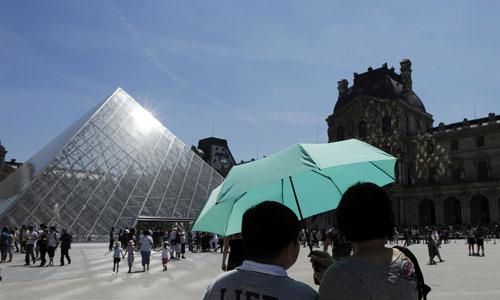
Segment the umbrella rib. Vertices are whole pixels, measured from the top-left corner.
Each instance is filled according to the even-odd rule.
[[[224,228],[224,236],[228,235],[227,234],[227,232],[229,224],[230,217],[232,213],[232,212],[234,209],[234,207],[236,204],[247,192],[244,192],[243,194],[236,199],[235,200],[232,206],[231,205],[231,209],[228,220]]]
[[[390,178],[395,181],[396,181],[396,179],[381,168],[375,164],[371,161],[369,161],[371,165],[372,164],[374,166],[389,177]]]
[[[284,201],[284,178],[282,178],[281,181],[281,198],[283,206],[285,204]]]
[[[313,251],[311,242],[310,241],[309,235],[307,234],[307,230],[306,226],[302,213],[301,208],[299,204],[298,198],[296,193],[293,181],[291,176],[289,176],[289,180],[291,185],[295,200],[297,206],[301,221],[304,230],[305,236],[306,234],[307,243],[311,252]]]
[[[316,170],[310,170],[313,172],[328,179],[328,180],[332,182],[332,183],[335,187],[341,196],[343,196],[343,194],[337,185],[332,179],[332,178]]]

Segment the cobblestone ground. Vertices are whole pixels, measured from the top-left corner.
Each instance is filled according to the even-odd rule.
[[[222,255],[218,253],[187,253],[187,259],[179,261],[171,261],[167,272],[162,271],[159,252],[153,252],[151,270],[145,273],[139,272],[127,274],[126,262],[122,260],[120,274],[112,273],[112,258],[105,244],[75,244],[71,250],[72,264],[62,267],[58,266],[50,267],[24,266],[24,256],[17,254],[12,263],[0,264],[3,280],[0,284],[0,299],[122,299],[143,298],[158,299],[165,297],[171,299],[199,299],[208,283],[220,272],[220,262]],[[410,246],[411,250],[415,253],[421,263],[426,281],[432,288],[429,299],[500,299],[500,244],[494,245],[492,240],[486,244],[486,257],[469,256],[463,239],[442,246],[441,251],[442,257],[447,261],[431,266],[427,265],[427,247],[420,244]],[[313,286],[311,269],[307,259],[307,251],[304,247],[297,262],[289,271],[289,276],[305,282]],[[139,256],[136,260],[134,267],[136,271],[142,270]]]

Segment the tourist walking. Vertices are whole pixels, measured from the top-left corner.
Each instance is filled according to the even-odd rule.
[[[215,252],[217,251],[219,242],[219,239],[217,234],[213,233],[212,237],[209,242],[210,245],[210,249],[214,251]]]
[[[469,256],[475,255],[474,249],[475,239],[475,231],[473,227],[469,225],[468,227],[467,234],[467,241],[469,253]]]
[[[186,243],[186,234],[183,228],[179,228],[178,234],[179,236],[180,252],[178,255],[178,259],[179,258],[179,254],[182,258],[183,259],[185,259]]]
[[[128,273],[131,273],[133,265],[133,263],[135,259],[135,244],[133,240],[129,240],[128,244],[126,248],[125,254],[123,256],[124,259],[126,255],[127,257],[128,268],[129,267]]]
[[[49,257],[49,261],[48,266],[53,266],[53,262],[55,254],[56,249],[58,245],[59,238],[55,227],[51,226],[48,234],[47,241],[47,252]]]
[[[140,239],[140,250],[142,262],[143,270],[144,272],[149,270],[150,261],[151,249],[153,245],[153,240],[148,230],[143,230],[143,235]]]
[[[34,230],[33,226],[28,226],[28,230],[24,233],[24,237],[26,241],[25,266],[26,264],[26,266],[30,265],[30,258],[32,262],[34,265],[36,261],[35,253],[34,253],[38,237],[38,233]]]
[[[61,253],[60,264],[62,266],[64,266],[64,258],[66,258],[68,264],[71,264],[71,259],[69,255],[69,249],[71,249],[72,238],[71,234],[67,232],[67,229],[63,229],[62,232],[60,239],[61,244],[60,249]]]
[[[176,253],[177,247],[177,243],[178,239],[177,238],[177,227],[176,229],[175,227],[170,230],[168,235],[168,239],[170,246],[170,255],[172,259],[175,259],[177,255],[177,251]]]
[[[109,251],[113,251],[114,237],[114,227],[111,227],[111,229],[109,233]]]
[[[440,262],[444,262],[440,255],[439,249],[440,243],[439,234],[438,234],[436,229],[432,227],[432,231],[428,234],[427,239],[428,252],[429,256],[429,260],[428,264],[431,265],[435,265],[436,263],[433,258],[437,256]]]
[[[20,252],[19,245],[19,231],[17,227],[14,227],[12,230],[12,232],[14,240],[14,246],[16,249],[16,253]]]
[[[26,251],[26,240],[24,236],[25,232],[27,231],[27,227],[24,225],[22,225],[19,231],[20,249],[20,251],[23,255]]]
[[[40,224],[40,231],[37,243],[39,250],[41,262],[39,266],[41,267],[45,266],[46,262],[47,247],[48,231],[47,226],[43,224]]]
[[[168,241],[164,241],[161,255],[162,263],[163,267],[163,271],[167,271],[167,264],[170,259],[170,250],[169,243]]]
[[[11,242],[12,242],[8,227],[3,227],[1,232],[0,235],[0,250],[1,256],[0,263],[5,263],[7,258],[7,255],[9,250],[7,249],[11,248]]]
[[[114,243],[113,254],[113,272],[115,272],[115,269],[117,274],[119,270],[119,264],[121,260],[122,256],[124,256],[122,246],[121,248],[121,243],[118,241]]]
[[[479,256],[480,254],[480,248],[482,252],[481,255],[481,256],[485,256],[484,251],[484,245],[485,233],[485,229],[482,224],[483,223],[479,223],[476,228],[475,231],[475,237],[477,248],[477,250],[476,255]]]

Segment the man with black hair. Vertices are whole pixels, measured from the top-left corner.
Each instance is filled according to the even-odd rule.
[[[243,215],[242,228],[242,236],[247,258],[242,265],[234,270],[220,275],[208,287],[203,299],[207,300],[232,299],[317,299],[318,293],[309,286],[288,277],[286,270],[296,262],[299,251],[298,233],[301,227],[297,217],[291,209],[277,202],[266,201],[247,210]]]
[[[34,251],[38,237],[38,233],[34,230],[33,226],[28,226],[28,229],[23,234],[26,241],[25,262],[26,266],[30,265],[30,258],[32,261],[34,265],[36,261],[36,260]]]
[[[383,189],[372,183],[359,183],[350,187],[344,194],[337,209],[337,217],[339,230],[344,234],[347,241],[351,242],[353,249],[353,255],[343,258],[332,264],[333,261],[326,252],[314,251],[311,255],[316,280],[320,282],[319,294],[321,299],[417,299],[421,292],[417,291],[420,286],[417,278],[420,274],[417,270],[417,263],[398,249],[385,247],[388,239],[393,236],[394,224],[390,199]]]
[[[475,231],[475,238],[477,247],[477,251],[476,255],[479,256],[480,254],[480,248],[482,251],[481,256],[485,256],[484,253],[484,245],[485,233],[485,229],[482,224],[483,223],[479,223],[476,228]]]
[[[41,267],[45,266],[46,262],[46,257],[48,244],[48,229],[46,225],[44,224],[40,224],[40,229],[37,244],[39,247],[40,256],[41,262],[39,266]]]
[[[113,251],[114,237],[114,227],[111,227],[111,229],[109,233],[109,251]]]

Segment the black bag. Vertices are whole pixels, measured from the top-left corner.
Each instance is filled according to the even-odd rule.
[[[419,266],[417,258],[414,255],[409,249],[401,246],[395,246],[392,248],[395,248],[402,252],[406,257],[408,257],[413,264],[416,272],[417,277],[418,291],[418,299],[422,299],[425,300],[427,299],[427,294],[431,291],[431,287],[425,284],[423,274]]]

